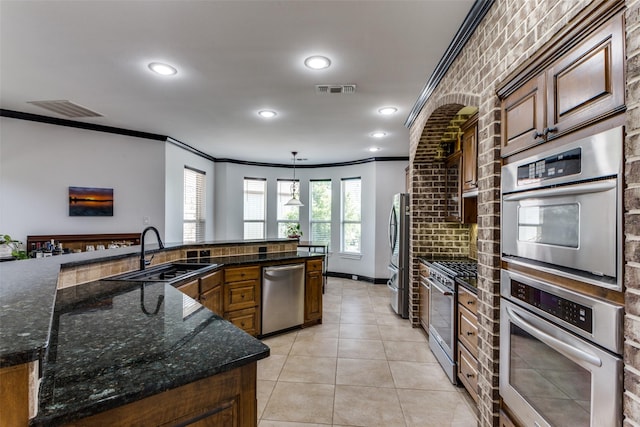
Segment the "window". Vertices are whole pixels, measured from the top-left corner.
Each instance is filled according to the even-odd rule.
[[[341,247],[342,252],[361,254],[361,177],[349,178],[342,179],[341,194],[341,240],[342,238]]]
[[[183,242],[202,242],[205,238],[205,227],[206,223],[205,216],[205,173],[185,166],[184,173],[184,192],[183,215]]]
[[[277,214],[278,236],[280,239],[288,236],[287,227],[290,225],[294,225],[299,223],[299,206],[288,206],[284,205],[292,198],[292,189],[291,187],[294,182],[293,180],[277,180]]]
[[[266,204],[266,179],[256,178],[244,178],[244,239],[265,239]]]
[[[310,183],[310,213],[309,217],[310,221],[310,242],[325,244],[330,248],[331,230],[331,220],[332,196],[331,180],[312,180]]]

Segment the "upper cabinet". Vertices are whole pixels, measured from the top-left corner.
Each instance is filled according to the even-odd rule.
[[[551,49],[541,49],[543,55],[533,58],[498,90],[502,109],[502,140],[501,155],[505,157],[590,125],[624,111],[625,100],[624,71],[624,19],[622,11],[613,14],[610,10],[608,15],[594,17],[556,42]]]
[[[462,192],[466,195],[471,195],[471,193],[477,193],[478,188],[477,183],[477,167],[478,145],[478,114],[476,113],[464,124],[461,126],[462,136],[462,154],[463,158],[462,163]]]
[[[460,143],[457,151],[447,157],[445,163],[445,209],[446,221],[463,223],[468,224],[477,222],[477,156],[478,132],[477,128],[478,116],[477,112],[460,126]]]

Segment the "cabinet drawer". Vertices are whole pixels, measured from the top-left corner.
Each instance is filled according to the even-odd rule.
[[[419,272],[420,276],[425,278],[429,277],[429,270],[427,266],[421,262],[419,264]]]
[[[463,346],[459,345],[458,348],[458,376],[476,403],[478,402],[478,389],[477,382],[478,370],[477,361]]]
[[[223,277],[222,271],[217,271],[213,273],[200,278],[200,292],[203,293],[207,292],[222,283],[222,275]]]
[[[462,287],[460,285],[458,288],[458,303],[470,311],[475,315],[477,315],[477,296],[473,294]]]
[[[260,278],[260,268],[257,266],[253,266],[249,267],[242,267],[228,268],[224,270],[225,280],[226,283],[256,279]]]
[[[249,280],[229,284],[225,284],[224,303],[225,311],[230,311],[257,306],[260,300],[258,281],[256,280]]]
[[[478,354],[478,336],[477,317],[467,309],[459,305],[458,308],[458,338],[467,348],[472,355],[477,358]]]
[[[306,264],[307,271],[322,271],[322,263],[323,263],[322,259],[319,259],[315,260],[308,260]]]
[[[259,329],[259,311],[256,307],[248,309],[234,311],[226,313],[224,317],[234,325],[250,334],[255,336]]]
[[[188,296],[192,298],[197,300],[199,296],[199,279],[198,281],[197,279],[182,285],[176,288]]]

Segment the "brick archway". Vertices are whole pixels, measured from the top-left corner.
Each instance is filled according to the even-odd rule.
[[[427,118],[416,141],[411,143],[410,170],[411,215],[410,236],[410,309],[409,318],[413,326],[419,326],[419,265],[418,256],[427,255],[466,256],[469,251],[469,226],[445,222],[445,188],[444,181],[445,171],[443,159],[437,157],[436,153],[443,135],[450,122],[464,106],[479,106],[479,96],[452,93],[431,104],[431,111],[423,111],[419,116]]]

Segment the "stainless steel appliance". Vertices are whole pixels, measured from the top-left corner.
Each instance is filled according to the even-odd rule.
[[[609,302],[584,295],[515,272],[501,270],[500,366],[500,394],[504,402],[525,426],[620,426],[622,422],[622,327],[623,307]]]
[[[390,276],[387,285],[391,292],[391,306],[395,313],[404,318],[408,318],[409,310],[409,230],[410,208],[410,195],[402,192],[394,195],[390,213],[389,224],[390,262],[389,266]]]
[[[455,277],[475,277],[477,269],[477,262],[466,260],[457,260],[455,261],[436,261],[428,264],[429,274],[428,279],[430,290],[429,313],[429,346],[438,361],[453,384],[457,383],[455,358],[456,332],[456,303],[457,305]]]
[[[305,267],[303,264],[263,267],[262,294],[262,336],[302,325],[304,321],[304,291]]]
[[[620,126],[583,139],[560,145],[554,145],[548,151],[502,166],[502,249],[503,259],[517,263],[529,264],[556,274],[616,290],[621,290],[622,264],[622,226],[621,185],[623,130]]]

